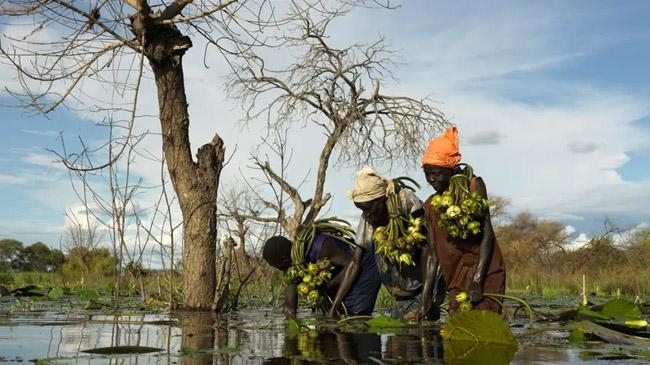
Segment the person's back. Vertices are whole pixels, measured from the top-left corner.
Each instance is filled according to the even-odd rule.
[[[375,260],[375,254],[371,251],[360,247],[354,248],[345,242],[329,235],[319,234],[314,240],[308,256],[310,262],[316,262],[320,259],[328,259],[334,267],[332,274],[332,278],[329,282],[327,293],[330,298],[334,299],[340,287],[345,281],[347,272],[346,268],[355,261],[355,252],[360,252],[360,256],[355,263],[359,267],[355,278],[351,278],[351,285],[342,301],[343,305],[342,312],[348,315],[370,315],[373,311],[376,299],[381,283]]]
[[[391,311],[391,317],[406,319],[427,318],[435,320],[439,319],[439,305],[444,297],[444,283],[437,271],[437,267],[429,262],[435,254],[426,243],[422,218],[424,213],[421,201],[410,188],[402,188],[399,179],[385,180],[372,168],[368,167],[358,171],[354,189],[349,194],[356,207],[362,211],[356,237],[357,243],[376,254],[375,258],[382,283],[397,300]],[[393,246],[398,242],[407,238],[401,236],[397,239],[387,240],[379,231],[389,226],[391,218],[397,216],[409,221],[409,229],[418,230],[417,244],[400,247]],[[420,223],[414,223],[420,228],[411,227],[410,222],[416,220]],[[411,236],[412,242],[416,241]]]
[[[285,272],[285,278],[289,277],[285,291],[285,314],[289,317],[294,317],[297,309],[298,292],[304,296],[308,295],[305,276],[310,274],[299,267],[322,267],[326,266],[330,269],[328,273],[320,273],[318,278],[329,277],[322,285],[318,285],[319,292],[326,297],[319,301],[319,308],[329,312],[330,317],[336,317],[341,314],[354,315],[368,315],[372,313],[377,295],[381,284],[374,258],[374,253],[357,246],[351,246],[346,239],[328,234],[316,233],[312,241],[308,243],[308,250],[304,254],[304,263],[294,266],[291,259],[292,242],[282,236],[275,236],[270,238],[265,242],[263,250],[263,257],[272,266]],[[311,285],[315,285],[310,276],[307,281]],[[299,272],[304,274],[299,277]]]

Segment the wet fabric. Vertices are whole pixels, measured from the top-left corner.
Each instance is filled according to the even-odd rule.
[[[467,239],[455,239],[450,237],[445,229],[440,227],[437,222],[437,214],[430,202],[435,194],[427,199],[424,204],[425,215],[431,234],[447,288],[450,313],[458,310],[459,304],[455,299],[456,294],[468,291],[479,260],[480,245],[483,237],[482,232]],[[483,287],[484,293],[504,294],[505,290],[505,283],[506,277],[503,257],[495,238],[492,259],[489,264]],[[485,297],[483,301],[474,304],[474,309],[487,309],[501,314],[502,307],[499,301]],[[474,191],[476,177],[472,177],[470,184],[470,191]]]
[[[423,155],[422,161],[422,165],[433,165],[443,167],[452,167],[459,163],[461,159],[461,155],[459,152],[457,127],[450,127],[440,136],[431,140]]]
[[[381,283],[378,272],[373,251],[365,249],[359,264],[359,272],[357,277],[347,294],[343,300],[343,304],[345,311],[348,315],[370,315],[372,313]],[[326,240],[336,245],[336,247],[346,252],[351,256],[353,252],[350,246],[346,243],[329,236],[318,234],[315,238],[308,256],[310,262],[316,262],[320,257],[320,253]],[[328,294],[332,297],[336,295],[336,291]],[[342,270],[339,267],[338,271]]]
[[[383,284],[386,288],[397,300],[396,304],[391,311],[391,315],[395,318],[403,318],[414,309],[416,310],[421,300],[421,292],[423,284],[422,279],[422,271],[419,264],[421,260],[421,252],[417,251],[413,257],[413,259],[416,265],[401,265],[401,267],[391,264],[384,260],[383,256],[379,254],[374,254],[379,276]],[[374,229],[367,221],[366,217],[362,214],[359,224],[356,231],[356,243],[374,253],[376,248],[375,243],[373,239]],[[404,189],[399,192],[402,205],[400,213],[405,216],[422,210],[422,204],[420,200],[412,190]],[[444,289],[442,289],[442,293],[444,296]],[[440,286],[444,288],[444,283]]]

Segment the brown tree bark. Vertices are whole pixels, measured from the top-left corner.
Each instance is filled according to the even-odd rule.
[[[172,24],[157,23],[152,19],[150,9],[141,8],[132,21],[134,33],[143,41],[145,54],[151,65],[157,85],[160,119],[162,130],[162,147],[172,183],[178,198],[183,218],[183,305],[184,309],[210,310],[214,299],[215,291],[216,241],[216,207],[218,184],[225,154],[223,142],[217,134],[211,142],[202,146],[198,151],[196,163],[192,157],[189,139],[189,115],[183,77],[182,56],[192,45],[189,37],[185,36]]]

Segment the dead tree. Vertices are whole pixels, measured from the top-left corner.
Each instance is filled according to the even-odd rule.
[[[217,47],[222,46],[218,39],[228,39],[234,49],[225,50],[233,53],[260,39],[242,26],[253,24],[244,18],[250,14],[256,17],[263,13],[246,8],[255,0],[196,1],[120,0],[90,1],[64,0],[8,0],[0,4],[0,15],[18,18],[16,23],[32,24],[32,28],[19,35],[6,34],[0,47],[2,58],[16,69],[16,81],[8,91],[25,107],[46,114],[61,106],[100,112],[109,110],[129,115],[123,138],[112,146],[116,152],[113,159],[99,163],[78,163],[77,156],[90,152],[84,145],[82,153],[66,155],[63,161],[68,168],[89,171],[105,168],[121,157],[136,123],[139,92],[146,60],[156,82],[162,140],[162,149],[172,184],[177,195],[183,219],[183,281],[184,307],[191,309],[210,309],[215,294],[216,208],[218,184],[224,158],[224,143],[218,135],[199,149],[195,159],[190,148],[189,137],[190,120],[183,73],[183,56],[192,46],[191,34],[203,37]],[[102,99],[102,95],[94,95],[84,86],[99,82],[105,89],[112,89],[111,97]],[[254,17],[256,31],[260,30],[264,22]],[[260,0],[254,7],[258,8],[266,1]],[[243,40],[247,35],[252,41]]]
[[[273,167],[268,159],[258,155],[253,157],[253,163],[275,187],[273,199],[265,198],[264,202],[288,234],[293,236],[300,224],[316,218],[331,197],[324,189],[328,169],[334,155],[338,165],[358,167],[366,163],[383,164],[401,163],[410,167],[419,161],[422,150],[429,138],[441,132],[448,124],[443,115],[428,99],[417,99],[406,96],[385,94],[382,88],[384,81],[391,78],[391,53],[381,39],[369,45],[353,45],[343,48],[333,47],[327,33],[328,26],[335,19],[345,14],[351,8],[345,5],[334,9],[300,7],[297,3],[292,3],[291,10],[296,22],[289,25],[281,39],[284,51],[297,55],[287,64],[272,64],[262,58],[255,47],[246,52],[229,80],[230,92],[243,101],[248,121],[263,117],[270,130],[286,131],[298,120],[321,130],[324,138],[315,172],[313,192],[306,198],[301,195],[297,183],[288,181],[284,173],[286,160],[281,158],[280,166]],[[276,156],[288,157],[282,133],[264,140]],[[289,200],[293,212],[288,212],[283,200]]]

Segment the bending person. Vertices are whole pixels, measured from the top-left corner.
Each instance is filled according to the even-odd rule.
[[[294,243],[282,236],[271,237],[265,243],[263,249],[263,258],[272,266],[284,272],[286,281],[284,311],[286,318],[295,318],[297,310],[299,295],[304,298],[310,307],[321,310],[331,318],[336,318],[343,314],[350,316],[371,315],[381,283],[378,276],[374,255],[369,251],[351,243],[352,239],[317,231],[309,242],[295,242],[305,245],[302,264],[294,265],[292,258],[292,247],[295,255]]]
[[[441,136],[432,140],[424,153],[422,165],[427,182],[436,190],[424,203],[425,216],[430,230],[430,239],[439,260],[449,295],[449,307],[450,313],[457,311],[460,305],[456,296],[462,292],[467,293],[470,301],[475,309],[485,309],[500,313],[502,309],[501,301],[482,295],[487,292],[499,294],[504,294],[506,276],[503,257],[494,235],[487,199],[487,190],[482,178],[474,175],[471,166],[460,163],[461,157],[458,147],[458,135],[456,127],[451,127]]]
[[[444,298],[444,283],[437,269],[435,254],[426,241],[426,229],[423,219],[422,203],[412,190],[398,180],[387,180],[371,167],[366,167],[357,172],[354,188],[348,194],[356,206],[362,212],[355,240],[360,245],[375,254],[381,282],[396,299],[396,303],[391,312],[391,317],[409,320],[416,319],[425,319],[438,320],[440,315],[439,305]],[[396,229],[400,221],[408,224]]]

